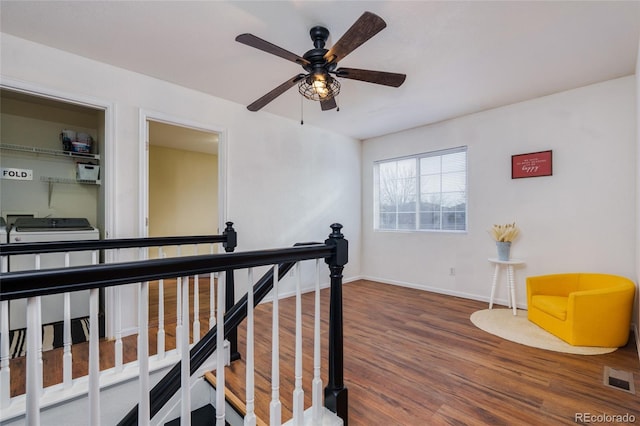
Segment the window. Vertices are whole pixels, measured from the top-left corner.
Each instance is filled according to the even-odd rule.
[[[427,230],[466,231],[467,207],[466,146],[452,149],[427,153],[396,159],[377,162],[374,167],[376,175],[375,184],[376,199],[375,206],[375,228],[379,230]]]

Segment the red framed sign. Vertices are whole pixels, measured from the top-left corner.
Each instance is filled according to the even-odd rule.
[[[552,150],[547,151],[544,151],[524,154],[512,155],[512,179],[545,176],[552,176]]]

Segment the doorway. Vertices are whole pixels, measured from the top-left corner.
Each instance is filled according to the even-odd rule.
[[[148,211],[147,236],[153,237],[218,234],[219,223],[218,168],[218,149],[219,133],[179,126],[167,123],[149,120],[148,175]]]
[[[140,237],[207,234],[218,234],[226,219],[226,134],[222,129],[158,114],[141,111],[140,117],[141,141],[140,185],[142,193],[140,199]]]
[[[144,132],[144,151],[141,177],[144,181],[141,187],[144,192],[141,223],[143,237],[160,237],[220,234],[225,218],[224,132],[218,129],[153,114],[141,114],[141,126]],[[161,314],[168,331],[179,323],[177,316],[180,310],[176,305],[181,300],[175,280],[169,280],[162,285],[162,297],[159,292],[159,282],[149,283],[149,323],[151,327],[159,323]],[[216,246],[207,244],[198,246],[164,247],[161,254],[157,248],[149,250],[148,257],[153,258],[209,254],[218,250]],[[208,277],[201,277],[198,291],[200,304],[198,317],[203,321],[209,318],[210,283]],[[193,282],[190,286],[190,305],[195,309]],[[190,316],[193,323],[193,333],[197,333],[196,321],[190,308]],[[167,350],[174,344],[166,341]],[[192,326],[184,328],[191,331]],[[164,306],[160,312],[160,303]]]

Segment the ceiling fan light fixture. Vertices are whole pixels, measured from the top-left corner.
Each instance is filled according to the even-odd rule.
[[[327,74],[319,73],[317,74],[312,74],[303,79],[299,83],[299,93],[309,100],[322,101],[331,99],[338,95],[340,91],[340,84],[338,80]]]

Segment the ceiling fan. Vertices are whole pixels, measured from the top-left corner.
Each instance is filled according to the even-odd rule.
[[[319,101],[323,111],[337,108],[335,97],[340,92],[340,83],[336,77],[357,80],[394,87],[399,87],[405,81],[406,75],[402,74],[351,68],[337,68],[338,62],[386,27],[385,20],[370,12],[365,12],[329,50],[323,48],[330,34],[327,28],[319,26],[312,27],[309,33],[315,48],[308,51],[301,57],[282,48],[248,33],[237,36],[235,40],[241,43],[294,62],[302,66],[306,73],[301,73],[294,76],[246,107],[251,111],[258,111],[290,88],[297,84],[301,94],[308,99]]]

